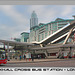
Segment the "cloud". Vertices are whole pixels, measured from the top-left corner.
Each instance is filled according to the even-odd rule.
[[[14,26],[11,26],[11,25],[9,26],[8,25],[1,25],[1,27],[0,28],[1,30],[0,31],[1,31],[0,35],[2,35],[4,39],[4,37],[7,37],[8,38],[8,37],[19,37],[20,34],[22,31],[28,31],[29,30],[29,26],[28,26],[28,18],[26,16],[24,16],[25,15],[18,12],[15,8],[15,6],[14,5],[0,5],[0,11],[3,12],[7,17],[10,17],[14,22],[13,24],[16,24]],[[3,35],[3,34],[5,34]],[[6,35],[6,34],[8,34]],[[7,36],[7,35],[9,35]]]
[[[15,37],[20,37],[20,34],[25,31],[28,31],[29,33],[30,23],[30,19],[32,11],[35,10],[36,13],[38,17],[39,23],[47,23],[52,21],[59,17],[62,18],[60,17],[64,18],[68,17],[66,18],[70,18],[73,16],[71,15],[75,13],[75,6],[73,5],[31,5],[23,6],[27,9],[24,11],[23,12],[23,13],[19,12],[20,11],[17,11],[16,5],[0,5],[0,12],[4,13],[5,16],[6,14],[6,16],[11,18],[11,21],[12,19],[14,23],[10,25],[2,24],[0,28],[0,33],[1,37],[0,38],[4,38]],[[21,8],[17,8],[20,10],[20,9],[23,10]],[[26,12],[25,13],[24,15],[24,12]]]
[[[32,7],[31,5],[29,9],[32,14],[32,12],[34,9],[38,16],[39,22],[40,23],[41,22],[46,23],[50,22],[54,20],[59,17],[62,18],[72,18],[72,13],[73,15],[75,11],[74,8],[75,10],[75,5],[32,5]]]
[[[27,20],[26,16],[24,16],[18,12],[16,11],[15,6],[9,5],[0,5],[0,10],[4,12],[2,13],[4,13],[9,17],[10,17],[19,24],[24,24],[22,23],[26,24],[24,23],[28,21]]]
[[[46,9],[45,5],[32,5],[31,7],[30,5],[29,12],[32,13],[33,9],[35,11],[38,17],[39,23],[42,22],[44,22],[45,14],[45,7]]]
[[[57,9],[54,9],[56,8],[50,5],[32,5],[31,7],[30,5],[29,11],[30,9],[31,14],[34,9],[37,15],[38,15],[39,23],[41,22],[46,23],[47,23],[53,20],[54,16],[55,18],[57,14],[57,10],[56,12]]]
[[[75,12],[74,8],[75,10],[75,5],[64,5],[60,8],[62,9],[61,12],[60,12],[62,17],[66,17],[72,19],[72,16]]]

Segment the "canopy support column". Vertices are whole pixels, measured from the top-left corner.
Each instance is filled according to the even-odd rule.
[[[63,44],[67,44],[66,43],[72,32],[74,28],[72,28],[69,32],[66,38],[67,39],[65,39]]]
[[[43,44],[40,44],[41,47],[43,47]]]
[[[9,44],[8,42],[7,46],[8,58],[8,62],[10,60],[9,53],[10,53],[9,48]]]

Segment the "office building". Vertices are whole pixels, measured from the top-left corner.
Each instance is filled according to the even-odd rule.
[[[27,39],[29,39],[29,33],[27,32],[22,32],[21,35],[21,42],[27,42]]]
[[[62,19],[62,18],[57,18],[57,19],[55,19],[55,21],[51,21],[51,22],[47,23],[46,24],[40,23],[40,24],[37,23],[37,24],[33,24],[33,23],[35,23],[35,20],[33,20],[33,23],[31,23],[31,21],[30,21],[30,35],[29,35],[29,40],[30,42],[35,42],[36,41],[36,42],[39,42],[47,37],[66,25],[71,22],[74,21],[75,18],[73,15],[74,19]],[[34,14],[34,12],[32,14]],[[35,16],[37,18],[37,16]],[[31,15],[31,16],[34,17]],[[39,24],[37,25],[37,24]],[[32,24],[33,24],[33,25]]]

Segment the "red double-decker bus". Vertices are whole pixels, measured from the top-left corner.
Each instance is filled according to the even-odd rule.
[[[7,62],[6,52],[4,50],[0,50],[0,64],[6,64]]]

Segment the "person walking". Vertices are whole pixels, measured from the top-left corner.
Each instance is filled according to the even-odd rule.
[[[31,57],[32,61],[34,61],[34,56],[32,54]]]
[[[26,57],[24,54],[24,61]]]
[[[40,55],[38,55],[38,59],[40,59]]]
[[[21,56],[20,54],[20,61],[22,57]]]

